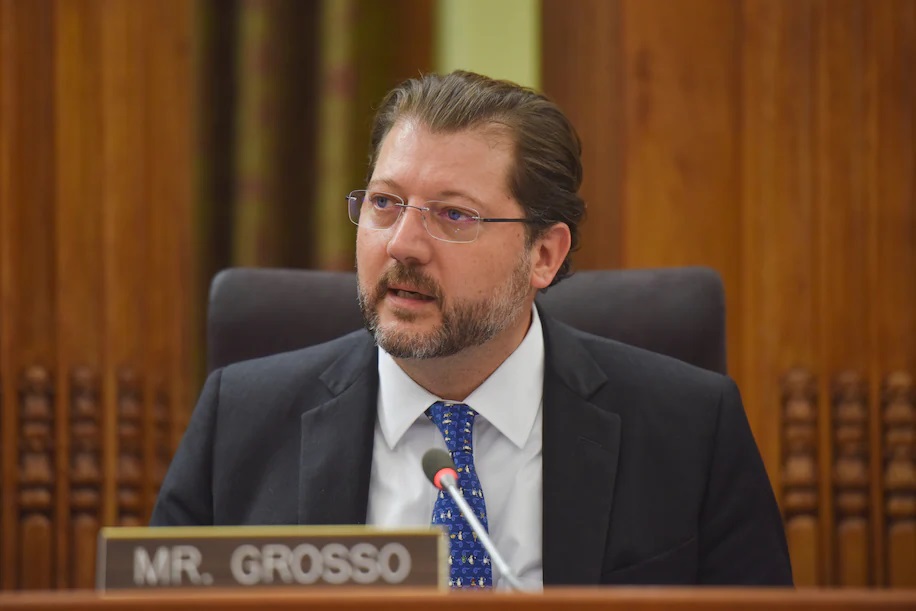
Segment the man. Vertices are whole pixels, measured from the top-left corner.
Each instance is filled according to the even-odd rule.
[[[427,482],[418,464],[428,447],[448,448],[458,465],[460,486],[513,570],[526,585],[622,583],[792,584],[782,521],[734,384],[724,377],[666,357],[572,330],[540,313],[532,303],[537,292],[567,276],[585,206],[577,194],[581,181],[580,143],[573,127],[554,104],[530,90],[468,72],[409,80],[387,95],[374,121],[368,186],[347,197],[350,218],[356,223],[359,298],[367,329],[316,347],[233,365],[211,374],[160,493],[152,524],[307,524],[446,525],[451,536],[452,585],[502,585],[504,581],[450,502]]]

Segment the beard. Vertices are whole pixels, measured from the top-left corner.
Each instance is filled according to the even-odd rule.
[[[372,290],[364,289],[362,282],[358,282],[358,300],[366,328],[374,337],[376,343],[393,357],[404,359],[427,359],[451,356],[469,348],[483,345],[509,328],[529,305],[527,299],[530,289],[530,255],[527,250],[519,259],[507,282],[492,295],[477,300],[463,299],[445,300],[438,284],[418,268],[395,262],[382,276]],[[441,323],[431,331],[411,331],[399,328],[397,323],[380,324],[378,309],[379,304],[392,284],[408,284],[416,290],[434,298],[440,309]],[[397,321],[411,322],[417,318],[416,313],[393,309],[392,314]]]

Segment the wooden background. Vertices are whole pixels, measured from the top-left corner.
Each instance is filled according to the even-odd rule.
[[[2,387],[0,518],[0,582],[3,588],[93,587],[96,530],[100,524],[144,524],[197,390],[188,388],[189,248],[191,177],[191,17],[186,0],[131,2],[4,0],[0,3],[0,383]]]
[[[916,363],[916,2],[909,0],[699,0],[684,2],[629,0],[544,0],[544,88],[568,113],[584,137],[585,199],[590,205],[579,262],[589,268],[706,264],[721,272],[727,291],[729,369],[741,387],[749,417],[785,514],[797,584],[916,586],[916,439],[913,385]]]
[[[802,585],[916,586],[916,410],[913,398],[916,343],[916,1],[906,0],[543,0],[543,86],[570,115],[584,138],[588,216],[578,260],[579,269],[704,264],[721,272],[727,292],[730,370],[742,389],[749,417],[786,517],[796,579]],[[100,524],[143,524],[198,390],[191,361],[197,335],[194,244],[193,174],[196,148],[193,3],[182,0],[0,0],[0,588],[88,587],[92,585],[95,531]]]

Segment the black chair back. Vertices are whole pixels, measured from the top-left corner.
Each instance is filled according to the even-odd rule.
[[[538,297],[538,302],[549,315],[581,330],[668,355],[709,370],[726,373],[724,292],[720,277],[714,270],[700,267],[577,272]],[[212,370],[239,361],[296,349],[328,341],[361,327],[362,321],[356,298],[355,273],[283,269],[231,268],[221,272],[212,280],[207,324],[208,340],[208,369]]]

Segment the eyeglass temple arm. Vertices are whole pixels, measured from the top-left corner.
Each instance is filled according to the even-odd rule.
[[[495,223],[514,222],[528,223],[529,224],[536,222],[530,219],[508,218],[478,218],[477,220],[481,222]]]

